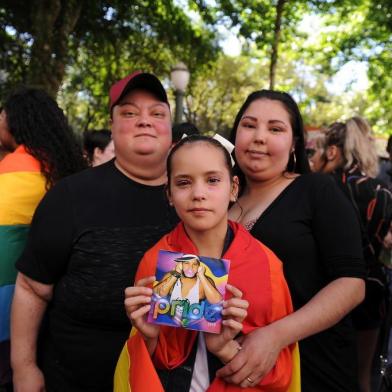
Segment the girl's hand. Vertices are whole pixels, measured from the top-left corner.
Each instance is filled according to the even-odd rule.
[[[133,326],[143,335],[145,339],[150,339],[154,340],[158,338],[159,332],[159,326],[146,322],[146,316],[151,307],[152,289],[147,286],[153,283],[155,279],[154,275],[140,280],[134,286],[126,288],[125,293],[125,307],[128,318],[131,320]]]
[[[239,343],[235,342],[234,339],[242,329],[242,322],[247,315],[247,309],[249,305],[248,301],[242,299],[242,292],[234,286],[227,284],[226,289],[233,295],[230,299],[223,302],[223,307],[222,314],[224,318],[222,321],[222,329],[220,334],[205,333],[205,340],[207,348],[210,352],[217,356],[225,363],[231,360],[236,354],[240,348]]]

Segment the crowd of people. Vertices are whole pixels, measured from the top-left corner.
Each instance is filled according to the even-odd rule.
[[[385,334],[389,302],[387,290],[392,242],[391,163],[384,163],[380,170],[370,126],[361,116],[332,124],[315,139],[306,140],[302,118],[295,100],[287,93],[262,89],[249,95],[235,117],[230,139],[235,151],[227,151],[227,144],[205,135],[190,123],[172,127],[170,105],[166,92],[156,75],[137,71],[116,82],[109,91],[109,130],[86,130],[81,147],[60,107],[44,92],[26,87],[13,92],[3,104],[0,116],[0,143],[4,151],[0,166],[0,390],[21,392],[56,391],[232,392],[236,391],[371,392],[372,361],[378,354],[380,337]],[[147,323],[153,294],[186,297],[195,286],[198,292],[193,295],[222,305],[222,330],[217,334]],[[160,250],[181,252],[198,261],[197,255],[231,260],[224,301],[198,262],[186,269],[181,262],[158,283],[155,276],[157,255]]]

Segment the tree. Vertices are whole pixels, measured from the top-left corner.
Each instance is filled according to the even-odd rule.
[[[244,101],[248,94],[255,90],[268,87],[268,83],[267,78],[259,64],[252,61],[250,57],[244,56],[232,57],[221,54],[216,63],[193,79],[188,91],[185,108],[187,121],[194,123],[203,132],[218,133],[227,137],[233,124],[235,115]]]
[[[347,62],[351,60],[364,62],[368,67],[369,89],[363,98],[367,100],[367,104],[362,113],[370,120],[377,132],[392,134],[392,113],[389,109],[392,104],[392,76],[390,72],[392,65],[392,0],[385,0],[381,2],[374,0],[358,0],[354,1],[330,0],[328,6],[332,12],[328,15],[324,15],[321,19],[324,31],[319,35],[319,39],[314,44],[313,49],[308,52],[313,62],[325,73],[331,75],[336,72]],[[323,11],[321,5],[318,11]]]
[[[268,56],[269,60],[269,85],[272,90],[275,86],[276,80],[276,69],[279,58],[279,47],[282,43],[289,42],[298,34],[297,26],[308,8],[308,2],[304,0],[298,1],[276,0],[272,1],[264,0],[237,0],[233,1],[221,0],[216,1],[217,4],[215,8],[207,7],[206,2],[202,0],[197,1],[200,12],[204,15],[206,20],[209,20],[216,24],[224,24],[229,28],[238,27],[238,35],[244,38],[248,48],[252,52],[255,46],[263,57]]]
[[[55,96],[59,89],[69,66],[76,66],[82,57],[80,50],[92,57],[91,62],[98,57],[110,53],[112,61],[114,54],[120,56],[127,52],[132,58],[143,57],[145,52],[149,51],[150,46],[154,49],[165,47],[173,56],[198,53],[195,63],[207,61],[208,57],[212,58],[217,48],[214,32],[193,23],[180,7],[170,0],[159,0],[152,2],[141,0],[131,2],[92,0],[34,0],[27,2],[19,0],[2,0],[0,7],[0,47],[10,60],[6,60],[0,65],[0,69],[7,74],[9,83],[21,82],[40,86]],[[110,75],[115,66],[110,68],[107,77],[111,81],[120,74]],[[150,50],[151,67],[157,65]],[[16,70],[12,67],[16,59],[21,60]],[[134,63],[148,63],[145,61],[135,61]],[[114,57],[115,62],[120,57]]]

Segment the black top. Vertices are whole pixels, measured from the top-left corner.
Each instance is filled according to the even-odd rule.
[[[27,245],[17,264],[17,269],[34,280],[48,284],[54,284],[53,300],[48,309],[48,330],[44,335],[44,345],[51,347],[43,353],[43,364],[48,363],[52,360],[60,361],[58,367],[73,390],[111,391],[114,371],[119,354],[130,331],[130,323],[124,310],[124,289],[133,283],[138,264],[144,253],[176,224],[177,218],[167,202],[163,186],[148,186],[134,182],[115,168],[111,160],[106,164],[85,171],[62,180],[45,195],[34,216]],[[52,367],[45,375],[46,379],[57,379],[51,373],[57,371]]]
[[[366,273],[362,255],[359,224],[352,206],[345,196],[339,189],[332,178],[321,174],[305,174],[296,178],[263,213],[251,230],[251,234],[273,250],[283,263],[285,276],[290,290],[295,310],[302,307],[327,284],[340,277],[355,277],[364,278]],[[355,333],[352,327],[350,318],[346,317],[335,326],[300,342],[302,392],[314,391],[321,392],[342,391],[353,392],[357,391]]]

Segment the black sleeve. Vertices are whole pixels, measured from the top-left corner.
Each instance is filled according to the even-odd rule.
[[[366,274],[365,264],[363,259],[360,226],[359,222],[353,207],[341,190],[338,187],[333,179],[325,176],[317,187],[314,199],[314,219],[313,223],[314,235],[319,247],[322,260],[329,274],[330,278],[335,279],[341,277],[355,277],[364,278]]]
[[[73,230],[73,214],[71,197],[65,180],[58,183],[47,193],[38,206],[33,217],[25,249],[16,264],[16,267],[19,271],[32,279],[45,284],[53,284],[57,282],[64,272],[66,268],[72,246]]]

